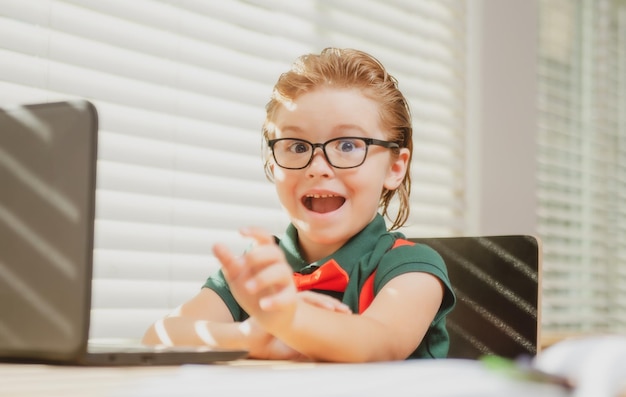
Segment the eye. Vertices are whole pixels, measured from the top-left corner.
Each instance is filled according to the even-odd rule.
[[[309,146],[307,143],[300,141],[291,141],[287,149],[290,152],[296,154],[307,153],[309,150]]]
[[[353,153],[362,150],[365,146],[364,142],[359,139],[348,138],[342,139],[344,138],[336,140],[334,144],[334,149],[342,153]]]

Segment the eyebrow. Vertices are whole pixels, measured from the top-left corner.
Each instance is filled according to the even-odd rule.
[[[357,130],[364,134],[368,131],[355,124],[341,124],[334,127],[332,131],[333,133],[338,132],[342,132],[348,130]],[[276,126],[276,130],[280,130],[282,132],[286,132],[303,133],[306,131],[300,127],[296,126],[289,125],[282,127]]]

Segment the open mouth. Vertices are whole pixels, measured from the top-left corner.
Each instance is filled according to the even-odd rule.
[[[309,210],[314,212],[321,213],[326,213],[337,210],[345,203],[346,199],[343,197],[337,195],[325,194],[309,194],[302,198],[303,205]]]

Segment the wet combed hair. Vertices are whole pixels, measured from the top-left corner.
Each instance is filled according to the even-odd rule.
[[[301,95],[314,90],[319,87],[355,88],[360,89],[363,95],[378,102],[381,127],[388,133],[387,140],[398,143],[401,148],[408,148],[412,156],[412,126],[410,110],[407,101],[399,89],[397,80],[389,74],[381,63],[369,54],[353,49],[326,48],[319,54],[308,54],[297,58],[289,71],[280,76],[275,86],[270,100],[266,106],[266,117],[263,127],[263,142],[267,151],[266,141],[274,136],[274,119],[277,109],[282,105],[293,101]],[[411,158],[409,158],[406,174],[400,186],[394,190],[382,189],[379,205],[382,215],[393,221],[390,230],[398,229],[407,221],[410,209],[409,197],[411,184],[410,177]],[[397,192],[399,204],[395,219],[388,214],[390,202]],[[265,168],[268,179],[272,182],[273,176],[269,168],[269,154],[265,152]]]

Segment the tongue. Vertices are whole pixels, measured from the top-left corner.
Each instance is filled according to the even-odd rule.
[[[311,198],[311,210],[315,212],[321,213],[325,213],[333,211],[341,207],[344,203],[345,199],[341,197],[330,197],[326,198]]]

